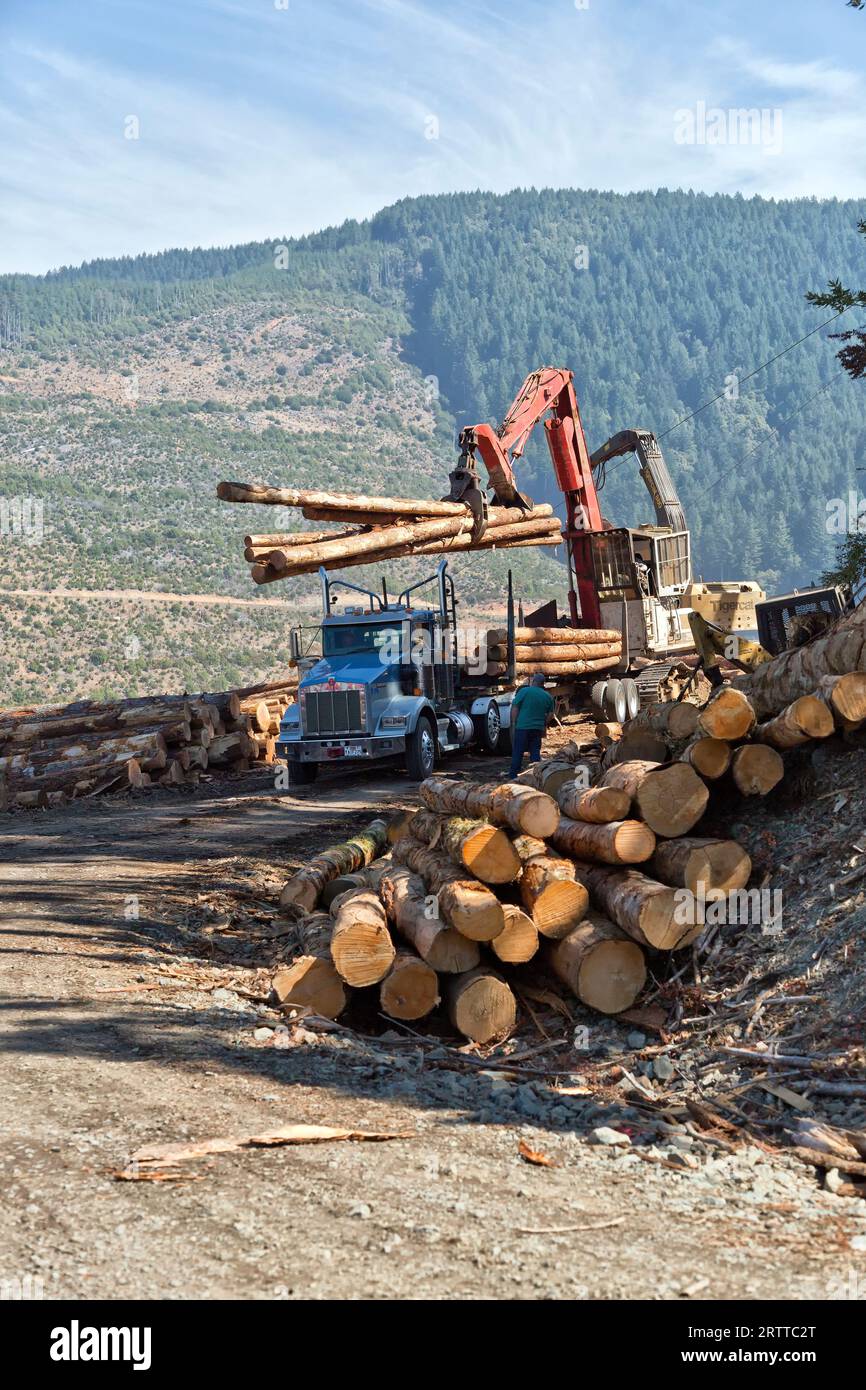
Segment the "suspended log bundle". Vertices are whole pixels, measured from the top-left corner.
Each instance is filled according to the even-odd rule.
[[[244,536],[244,555],[251,568],[251,577],[258,585],[318,571],[320,567],[331,570],[417,555],[428,555],[526,545],[558,545],[561,540],[561,526],[550,505],[544,504],[525,510],[518,507],[490,507],[484,531],[474,535],[475,519],[468,505],[460,502],[384,497],[223,482],[218,485],[217,496],[225,502],[281,506],[299,510],[306,519],[352,527],[337,531],[288,531]]]
[[[170,786],[195,785],[208,769],[245,770],[252,762],[271,763],[275,760],[275,739],[283,713],[296,692],[297,679],[294,675],[244,691],[227,691],[194,695],[157,695],[105,701],[81,700],[62,705],[0,710],[0,809],[57,805],[71,798],[160,784]]]

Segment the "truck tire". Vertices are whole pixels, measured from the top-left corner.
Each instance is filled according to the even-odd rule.
[[[472,716],[475,733],[475,743],[480,752],[487,754],[495,754],[498,750],[502,726],[502,720],[498,705],[494,699],[490,699],[483,713],[477,714]]]
[[[432,775],[435,769],[437,745],[436,732],[429,716],[420,715],[416,728],[406,739],[406,765],[411,780],[422,781]]]
[[[607,681],[603,702],[603,707],[606,719],[613,722],[624,723],[627,717],[627,703],[622,681],[617,678],[612,678]]]
[[[641,702],[639,689],[635,680],[631,678],[627,678],[622,681],[623,689],[625,693],[627,712],[627,718],[630,720],[636,717],[640,709]]]
[[[314,762],[302,762],[288,761],[288,776],[289,784],[299,786],[312,784],[316,781],[318,772],[318,764]]]

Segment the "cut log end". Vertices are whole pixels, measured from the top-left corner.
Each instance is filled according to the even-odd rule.
[[[483,968],[459,977],[450,984],[448,994],[448,1011],[451,1022],[459,1032],[473,1041],[483,1044],[503,1039],[511,1030],[516,1022],[516,1001],[508,983]]]
[[[423,1018],[435,1008],[439,1001],[438,977],[431,966],[410,952],[401,951],[397,953],[390,971],[380,984],[380,1001],[383,1012],[394,1019],[413,1020]]]
[[[501,933],[491,941],[491,948],[498,959],[505,963],[517,964],[526,962],[534,957],[539,948],[539,932],[531,918],[519,908],[511,904],[503,904],[505,924]]]

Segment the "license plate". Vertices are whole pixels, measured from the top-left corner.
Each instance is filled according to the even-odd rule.
[[[359,746],[347,746],[345,749],[345,755],[348,757],[362,757],[366,754],[364,748]]]

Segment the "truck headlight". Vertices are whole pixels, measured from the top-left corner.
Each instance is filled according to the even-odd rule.
[[[383,716],[381,720],[381,728],[401,728],[406,726],[408,719],[408,715],[393,715],[391,716]]]

